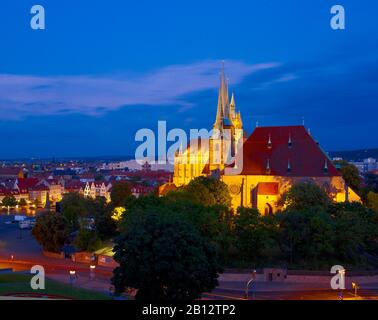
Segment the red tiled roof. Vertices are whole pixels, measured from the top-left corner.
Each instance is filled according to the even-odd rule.
[[[79,177],[83,179],[93,179],[95,178],[95,174],[90,172],[86,172],[79,175]]]
[[[71,180],[73,181],[69,180],[65,182],[65,190],[68,192],[75,192],[79,191],[84,188],[86,184],[79,181]]]
[[[85,183],[84,183],[78,180],[67,180],[65,183],[65,187],[68,188],[81,188],[85,186],[87,184]]]
[[[34,187],[39,181],[39,179],[37,178],[19,178],[18,177],[17,182],[18,180],[17,185],[19,189],[26,189],[32,187]]]
[[[148,186],[136,185],[131,188],[132,193],[141,194],[145,195],[150,193],[154,191],[155,189],[154,187]]]
[[[279,126],[275,127],[257,127],[243,145],[243,164],[242,175],[261,175],[290,176],[309,177],[332,176],[339,176],[341,175],[334,166],[307,131],[304,126]],[[292,141],[291,148],[289,145],[289,137]],[[270,172],[266,169],[269,161]],[[290,163],[291,170],[288,170],[288,163]],[[326,162],[328,169],[324,170]],[[270,136],[271,146],[268,143]]]
[[[8,176],[10,175],[17,176],[22,170],[21,168],[13,167],[0,167],[0,175]]]
[[[279,192],[278,183],[276,182],[260,182],[257,187],[258,189],[258,194],[261,195],[277,195]]]
[[[0,196],[15,196],[20,194],[18,190],[13,190],[5,188],[0,188]]]

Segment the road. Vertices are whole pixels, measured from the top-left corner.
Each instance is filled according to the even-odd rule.
[[[250,292],[248,299],[251,300],[339,300],[339,291],[329,290],[310,290],[295,290],[289,291],[285,290],[279,291],[266,291]],[[237,290],[223,289],[218,287],[212,291],[214,292],[204,294],[203,297],[206,299],[233,300],[246,300],[244,290]],[[357,296],[354,295],[354,292],[345,290],[343,296],[344,300],[378,300],[378,289],[366,289],[362,290],[359,290]]]

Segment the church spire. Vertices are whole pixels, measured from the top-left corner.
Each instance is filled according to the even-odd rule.
[[[236,111],[235,113],[236,106],[235,102],[234,93],[232,93],[230,104],[230,116],[233,120],[236,116]]]
[[[218,95],[218,100],[217,113],[216,120],[214,124],[214,128],[221,130],[222,128],[224,118],[229,118],[230,112],[229,108],[228,95],[228,86],[226,80],[224,69],[224,61],[222,61],[222,66],[220,76],[220,85]]]

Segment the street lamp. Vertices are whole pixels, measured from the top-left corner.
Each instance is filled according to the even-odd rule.
[[[357,296],[357,291],[359,288],[358,284],[356,282],[352,282],[352,287],[354,290],[354,295]]]
[[[252,278],[247,282],[245,292],[245,297],[247,301],[249,298],[249,286],[254,283],[252,282],[255,281],[256,277],[256,270],[253,270]]]
[[[90,278],[91,280],[95,279],[95,272],[96,266],[94,265],[90,265]]]
[[[339,283],[341,284],[341,288],[339,289],[341,289],[339,293],[339,300],[343,300],[344,294],[343,296],[343,291],[345,288],[345,276],[346,270],[344,269],[342,269],[338,271],[340,275],[340,278]]]
[[[70,283],[71,287],[75,282],[76,278],[76,272],[75,270],[71,270],[69,271],[70,279]]]

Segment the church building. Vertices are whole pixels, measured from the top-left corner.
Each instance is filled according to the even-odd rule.
[[[193,151],[192,143],[183,151],[176,153],[175,157],[173,181],[174,185],[178,187],[188,184],[194,178],[200,176],[216,176],[228,185],[232,200],[232,207],[235,209],[240,206],[257,208],[261,214],[271,214],[280,209],[278,202],[283,193],[289,189],[293,184],[300,182],[313,182],[325,189],[331,198],[337,202],[352,201],[360,201],[359,196],[347,186],[340,173],[307,129],[303,125],[287,126],[256,127],[251,135],[247,138],[244,130],[240,111],[236,110],[234,94],[229,100],[228,86],[223,69],[221,73],[216,119],[213,128],[213,134],[206,139],[199,138]],[[238,170],[227,170],[239,166]]]

